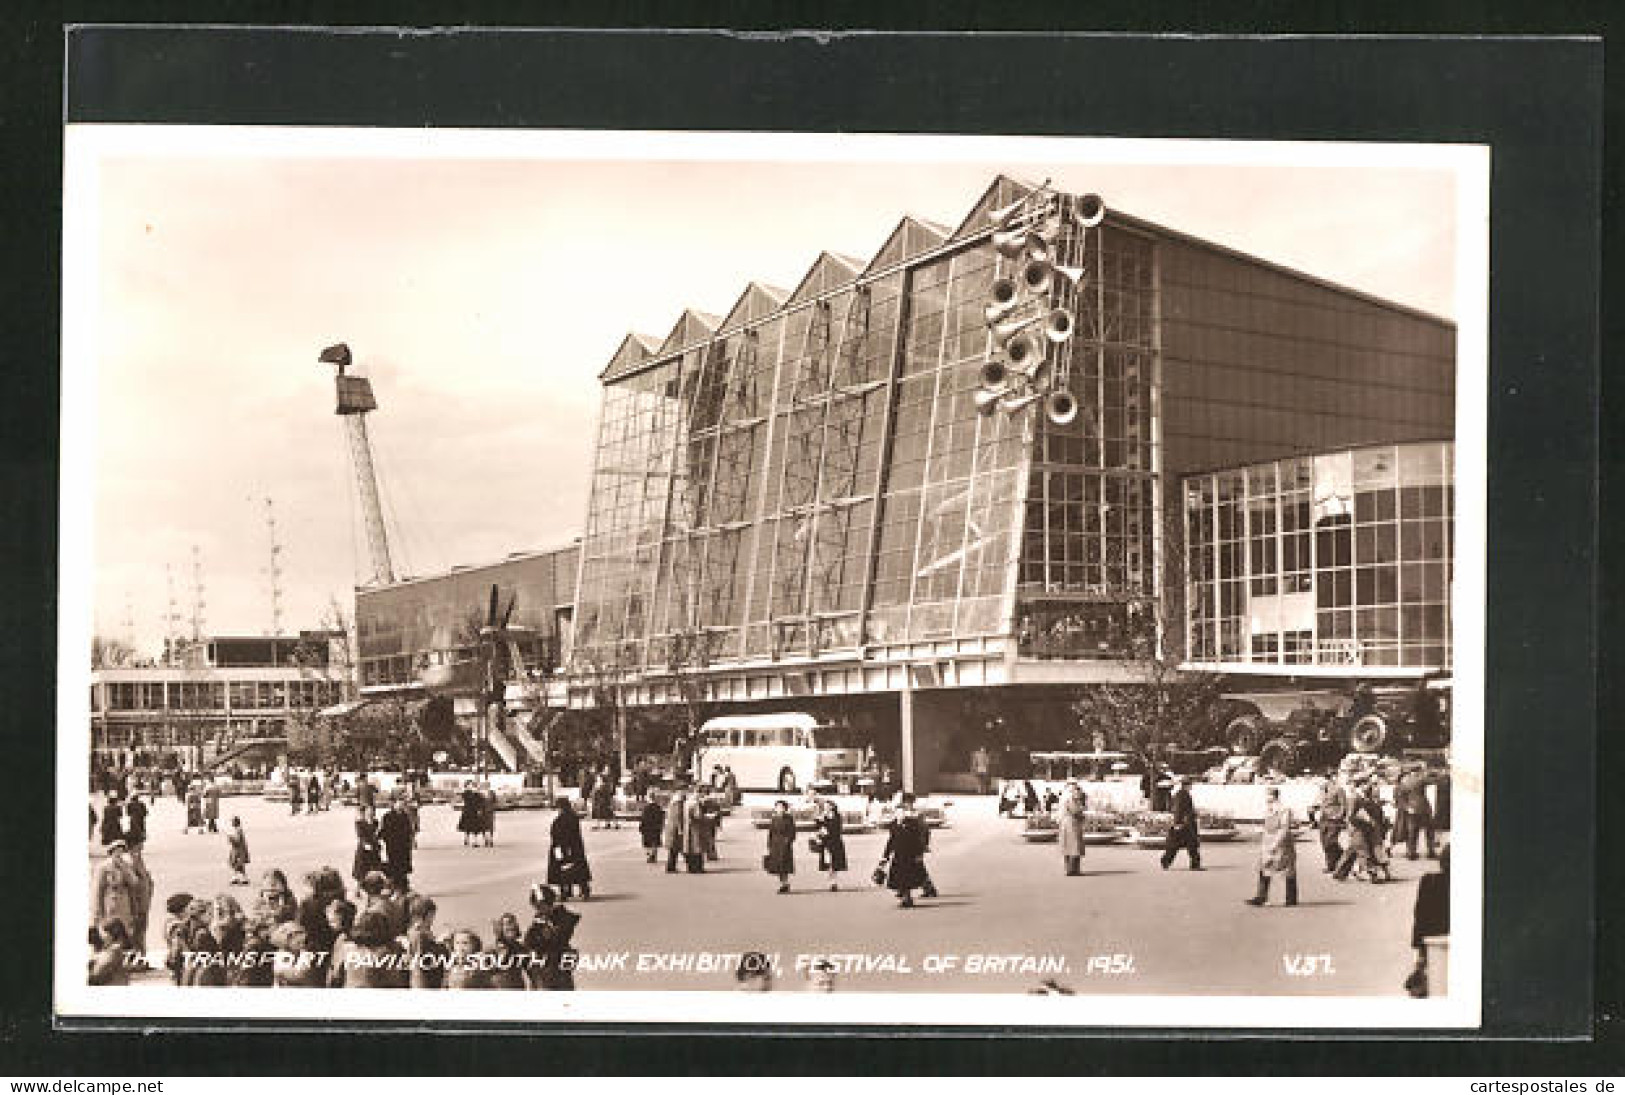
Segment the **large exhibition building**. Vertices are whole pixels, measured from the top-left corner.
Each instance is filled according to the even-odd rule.
[[[516,589],[521,611],[559,640],[562,668],[534,693],[541,708],[590,704],[606,679],[630,709],[702,698],[716,712],[794,708],[859,726],[917,789],[952,785],[996,717],[1002,733],[1019,735],[1022,722],[1062,719],[1079,688],[1144,681],[1150,661],[1303,680],[1421,677],[1449,667],[1455,348],[1452,323],[1139,220],[1090,195],[1065,194],[1000,176],[952,228],[906,216],[870,260],[823,253],[790,292],[750,283],[721,318],[689,309],[664,339],[627,335],[608,365],[577,574],[561,582],[577,553],[548,555],[547,575]],[[412,601],[419,625],[454,623],[450,606],[481,603],[473,575],[452,575],[357,599],[366,687],[397,683],[428,636],[406,642],[386,605]]]

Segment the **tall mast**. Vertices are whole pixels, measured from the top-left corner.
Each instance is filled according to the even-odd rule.
[[[366,377],[347,375],[346,371],[353,359],[347,344],[340,343],[323,350],[317,360],[336,365],[336,414],[344,418],[353,466],[357,481],[372,566],[371,585],[389,584],[395,580],[385,528],[381,504],[365,421],[366,414],[378,408],[369,381]]]
[[[203,581],[200,548],[195,543],[192,547],[192,587],[191,640],[195,643],[202,641],[205,629],[205,612],[206,602],[204,596],[205,587]]]
[[[282,634],[282,588],[281,584],[282,570],[281,555],[282,547],[278,534],[273,500],[267,496],[264,500],[269,541],[268,573],[270,585],[271,624],[268,635],[275,637]]]

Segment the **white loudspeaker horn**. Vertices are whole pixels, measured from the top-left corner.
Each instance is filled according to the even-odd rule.
[[[1054,271],[1067,279],[1070,284],[1075,288],[1079,285],[1085,273],[1084,266],[1075,266],[1055,265]]]
[[[996,231],[992,238],[994,248],[1002,256],[1013,259],[1019,257],[1027,250],[1029,234],[1026,229],[1020,227]]]
[[[1019,305],[1019,286],[1014,279],[1007,277],[1000,277],[993,282],[991,289],[992,302],[985,308],[985,316],[989,325],[996,324]]]
[[[1043,360],[1037,360],[1022,368],[1013,370],[1018,375],[1024,378],[1028,386],[1035,388],[1048,388],[1050,373],[1049,364]]]
[[[1106,210],[1103,202],[1099,195],[1090,193],[1083,195],[1076,199],[1073,211],[1074,218],[1079,225],[1084,228],[1092,228],[1097,226],[1103,221]]]
[[[1075,325],[1073,315],[1069,310],[1063,307],[1057,307],[1050,312],[1044,324],[1044,331],[1045,337],[1054,343],[1060,343],[1068,341],[1073,336]]]
[[[1005,226],[1028,201],[1028,196],[1023,196],[1003,206],[988,211],[987,216],[990,222],[1000,226]]]
[[[1070,391],[1062,389],[1052,392],[1046,400],[1045,411],[1050,421],[1058,426],[1068,425],[1076,419],[1079,411],[1078,402]]]
[[[988,387],[998,387],[1004,384],[1007,377],[1007,368],[1004,362],[997,359],[989,359],[982,365],[980,373],[981,383]]]
[[[1025,374],[1030,373],[1037,369],[1044,361],[1044,342],[1033,332],[1029,330],[1016,335],[1006,347],[1005,352],[1010,368]]]
[[[1028,393],[1018,396],[1010,396],[1003,399],[999,402],[1000,408],[1008,413],[1014,413],[1028,406],[1042,398],[1041,393],[1029,391]]]
[[[973,398],[977,412],[984,414],[990,414],[998,405],[1000,400],[1009,394],[1006,387],[978,389]]]
[[[1048,293],[1053,281],[1053,267],[1047,260],[1028,261],[1021,270],[1021,284],[1027,292],[1037,295]]]
[[[996,346],[1005,347],[1019,332],[1037,322],[1040,317],[1031,314],[1027,314],[995,324],[992,329],[992,335]]]

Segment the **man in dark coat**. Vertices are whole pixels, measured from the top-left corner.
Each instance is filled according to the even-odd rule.
[[[1172,804],[1173,820],[1160,861],[1163,869],[1169,869],[1181,848],[1187,851],[1191,870],[1198,871],[1203,870],[1200,860],[1200,846],[1197,817],[1190,791],[1191,780],[1188,776],[1181,779],[1178,791],[1174,794]]]
[[[651,797],[645,799],[641,812],[639,826],[642,845],[646,852],[648,863],[652,864],[657,862],[665,821],[665,810]]]
[[[561,797],[556,801],[557,811],[550,828],[550,846],[546,880],[549,885],[559,886],[562,898],[571,898],[575,886],[580,886],[583,901],[591,897],[591,874],[586,855],[579,817],[569,799]]]
[[[126,828],[126,838],[132,846],[143,845],[147,839],[146,820],[149,808],[141,799],[139,794],[132,794],[126,809],[128,822]]]
[[[409,888],[409,877],[413,869],[412,854],[414,835],[412,823],[401,802],[401,796],[397,793],[379,820],[379,839],[383,846],[386,858],[384,870],[398,892],[407,892]]]
[[[363,771],[358,774],[357,789],[357,807],[373,807],[375,802],[375,788],[368,777],[367,772]]]
[[[914,795],[906,791],[902,796],[900,807],[889,828],[889,833],[882,860],[887,864],[886,886],[898,895],[900,907],[909,908],[914,906],[912,891],[917,888],[926,889],[928,894],[933,892],[923,858],[929,844],[929,836],[923,821],[914,810]]]
[[[116,795],[108,797],[101,818],[101,841],[103,845],[109,847],[115,843],[125,841],[125,835],[123,809]]]

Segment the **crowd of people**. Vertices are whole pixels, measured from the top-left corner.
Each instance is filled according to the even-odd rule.
[[[265,871],[251,903],[222,892],[211,899],[180,891],[164,901],[165,968],[175,985],[210,987],[529,989],[557,991],[574,989],[574,933],[580,920],[551,885],[538,882],[529,889],[529,924],[506,912],[493,923],[487,942],[471,927],[437,934],[435,900],[410,888],[410,864],[386,846],[384,869],[358,870],[352,891],[338,870],[328,865],[303,876],[303,896],[296,896],[280,868]],[[115,840],[95,875],[88,975],[92,985],[127,985],[131,974],[146,968],[147,936],[154,886],[137,847]],[[232,884],[246,884],[247,844],[231,839]]]
[[[282,870],[264,871],[252,902],[225,892],[210,899],[179,892],[164,902],[166,965],[176,984],[309,987],[573,988],[572,936],[580,919],[564,902],[593,898],[593,876],[582,831],[583,814],[598,828],[619,827],[619,816],[634,814],[646,863],[697,875],[719,859],[718,833],[737,784],[720,768],[706,782],[682,782],[666,793],[633,772],[622,787],[609,766],[590,768],[577,798],[556,799],[544,869],[529,893],[530,922],[505,912],[484,938],[470,927],[437,933],[435,902],[411,886],[420,827],[418,795],[410,782],[385,795],[363,773],[356,785],[355,850],[348,881],[332,866],[304,875],[304,894],[295,897]],[[1295,817],[1275,786],[1267,787],[1252,906],[1266,905],[1274,877],[1283,878],[1285,905],[1299,904],[1296,834],[1304,820],[1318,833],[1328,875],[1337,880],[1388,881],[1392,849],[1403,846],[1410,859],[1439,856],[1434,816],[1420,767],[1408,766],[1384,796],[1380,777],[1352,774],[1325,780],[1306,818]],[[138,790],[123,796],[115,786],[91,826],[108,853],[95,871],[89,976],[93,984],[120,984],[146,964],[155,882],[143,859],[150,808]],[[926,862],[932,837],[913,796],[881,778],[870,795],[865,821],[879,808],[886,844],[869,880],[892,893],[901,909],[938,894]],[[1008,784],[1000,812],[1048,812],[1056,821],[1064,873],[1078,877],[1087,850],[1087,800],[1074,779],[1041,796],[1031,782]],[[804,847],[815,863],[819,887],[837,891],[850,867],[845,819],[837,800],[808,791],[801,814],[812,818]],[[792,893],[803,832],[789,799],[779,799],[767,819],[761,865],[783,896]],[[1166,799],[1172,819],[1159,858],[1165,870],[1184,852],[1192,870],[1202,870],[1199,820],[1186,776]],[[470,779],[463,789],[457,824],[467,847],[494,847],[496,796]],[[194,778],[181,785],[186,831],[219,832],[219,786]],[[249,840],[240,817],[232,816],[224,834],[230,887],[251,887]],[[1449,923],[1439,911],[1440,883],[1432,883],[1425,911],[1419,897],[1417,923]],[[320,804],[324,785],[313,773],[303,801]]]

